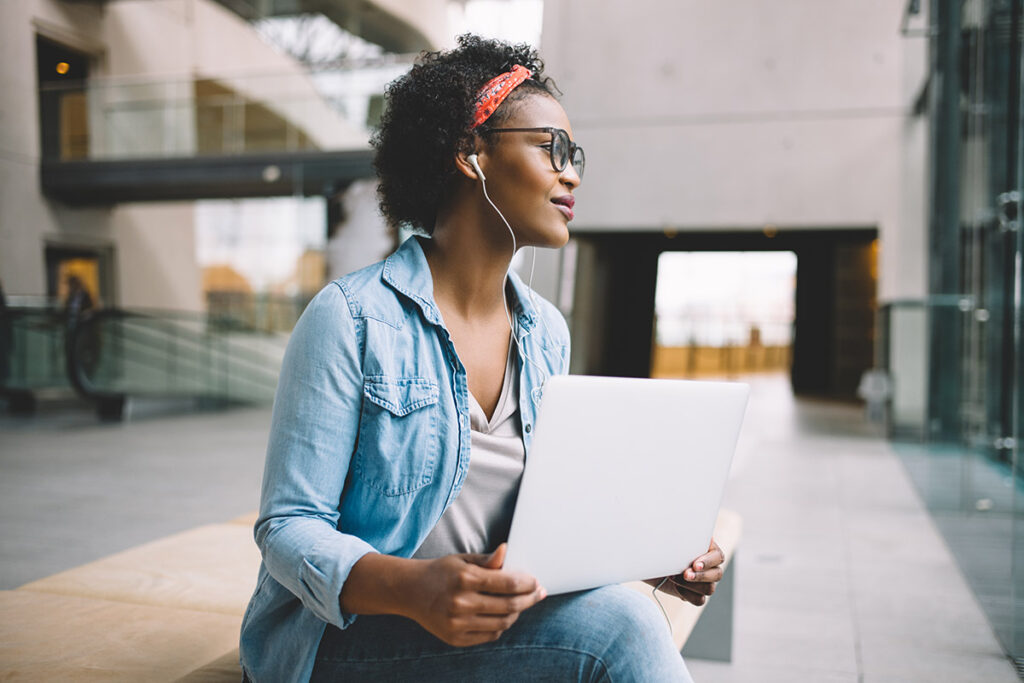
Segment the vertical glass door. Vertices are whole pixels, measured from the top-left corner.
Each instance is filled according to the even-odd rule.
[[[1024,660],[1024,504],[1019,453],[1022,400],[1021,307],[1021,132],[1024,121],[1021,116],[1021,0],[968,0],[962,4],[960,44],[961,88],[960,206],[963,293],[961,395],[962,441],[964,456],[961,461],[959,523],[973,532],[979,556],[989,555],[975,576],[965,571],[1006,650],[1016,658]]]

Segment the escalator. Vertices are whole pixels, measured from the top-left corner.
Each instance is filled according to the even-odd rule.
[[[95,405],[102,419],[121,419],[127,398],[196,399],[202,406],[235,404],[268,405],[272,402],[288,334],[261,331],[231,318],[196,313],[139,309],[105,309],[70,317],[62,310],[50,308],[8,308],[4,324],[9,332],[6,375],[0,376],[2,392],[24,402],[40,392],[68,387]]]

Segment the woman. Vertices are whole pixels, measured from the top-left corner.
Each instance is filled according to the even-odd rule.
[[[425,55],[410,72],[389,85],[385,115],[374,141],[382,210],[393,224],[407,224],[432,238],[410,238],[385,261],[332,282],[312,301],[295,328],[286,354],[275,403],[256,538],[263,555],[258,584],[242,625],[241,660],[248,679],[257,681],[324,680],[488,680],[496,677],[550,680],[690,680],[657,608],[644,596],[619,586],[549,597],[533,577],[503,571],[504,544],[544,379],[568,370],[569,336],[563,317],[508,270],[516,247],[562,247],[585,160],[534,50],[464,35],[454,51]],[[715,547],[665,587],[699,605],[721,576],[721,551]]]

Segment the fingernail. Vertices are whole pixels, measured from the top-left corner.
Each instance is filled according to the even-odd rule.
[[[686,580],[693,580],[695,577],[695,572],[691,571],[688,570],[685,575]]]
[[[694,566],[696,570],[701,571],[699,570],[703,570],[704,566],[704,562],[696,562]]]
[[[542,600],[546,598],[547,594],[546,590],[544,588],[540,588],[540,599]]]

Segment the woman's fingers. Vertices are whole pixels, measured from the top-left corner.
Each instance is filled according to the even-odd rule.
[[[708,569],[722,565],[725,560],[724,553],[716,542],[712,541],[708,552],[700,556],[692,563],[691,568],[697,571]]]
[[[680,598],[695,605],[700,606],[706,602],[707,596],[681,586],[676,586],[676,590]]]
[[[685,582],[681,583],[673,581],[673,582],[677,590],[686,590],[693,593],[704,595],[712,595],[715,591],[716,587],[716,583],[712,582],[703,583],[695,582]]]
[[[469,566],[463,581],[461,588],[482,593],[488,593],[500,595],[514,595],[531,594],[539,588],[537,580],[533,577],[526,574],[510,572],[494,569],[486,569]]]
[[[495,595],[479,594],[474,602],[473,609],[478,614],[499,615],[517,614],[527,609],[546,597],[546,593],[543,589],[538,587],[535,591],[527,594],[517,595]]]
[[[680,583],[674,578],[670,584],[672,589],[678,597],[699,606],[704,604],[708,596],[715,592],[715,584],[711,583],[703,584]]]
[[[701,583],[720,581],[724,573],[722,566],[715,566],[702,571],[696,571],[692,568],[686,569],[682,574],[675,577],[675,580],[682,580],[686,582]]]
[[[546,597],[546,593],[534,577],[523,573],[507,572],[499,568],[504,552],[504,545],[490,555],[451,555],[428,562],[425,585],[431,585],[436,594],[414,618],[426,629],[446,642],[456,646],[466,646],[494,641],[518,619],[519,614]]]
[[[463,646],[492,642],[515,623],[522,611],[539,602],[546,594],[539,588],[528,595],[500,596],[477,594],[468,599],[459,600],[455,612],[450,618],[448,625],[452,632],[458,634],[454,640],[449,642]]]
[[[458,556],[472,564],[491,569],[500,569],[503,564],[505,555],[507,551],[507,543],[502,543],[491,554],[463,554]]]

